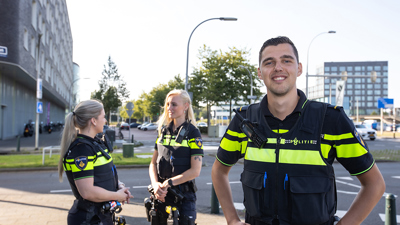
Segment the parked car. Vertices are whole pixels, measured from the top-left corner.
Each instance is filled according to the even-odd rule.
[[[149,122],[145,122],[142,124],[137,126],[138,129],[143,129],[141,128],[147,125],[151,123]]]
[[[365,140],[369,139],[371,140],[375,140],[376,138],[376,131],[373,129],[367,128],[365,125],[361,124],[355,124],[355,127],[361,137]]]
[[[207,127],[208,126],[207,123],[203,122],[199,122],[198,124],[197,122],[197,127]]]
[[[384,129],[387,131],[393,131],[393,124],[387,124],[386,128]],[[395,131],[399,131],[400,124],[396,124],[395,127]]]
[[[136,123],[131,123],[130,126],[130,128],[136,128],[140,125],[142,124]]]
[[[122,123],[120,129],[123,130],[121,129],[128,130],[129,130],[129,124],[127,123]]]
[[[145,131],[150,130],[157,130],[158,127],[157,124],[153,123],[150,123],[145,126],[141,128],[141,129]]]

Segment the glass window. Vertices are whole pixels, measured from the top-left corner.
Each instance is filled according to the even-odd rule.
[[[347,83],[352,83],[353,82],[353,78],[348,78],[347,81]]]
[[[383,83],[382,88],[387,89],[388,88],[388,84],[384,84]]]
[[[355,95],[361,95],[361,91],[360,90],[356,90],[354,91]]]
[[[357,75],[361,75],[361,72],[356,72],[353,74]]]
[[[329,79],[325,79],[324,82],[325,84],[329,84],[330,80]]]
[[[381,70],[381,66],[374,66],[374,70],[376,71],[380,71]]]
[[[383,72],[383,76],[387,76],[388,74],[388,72]]]
[[[382,80],[384,83],[388,83],[388,78],[382,78]]]
[[[347,72],[348,75],[353,75],[353,72]]]
[[[365,66],[362,66],[362,71],[365,71]]]
[[[373,95],[373,90],[367,90],[367,94],[369,95]]]
[[[351,90],[347,90],[347,95],[353,95],[353,91]]]
[[[330,71],[330,67],[325,67],[324,70],[326,72]]]
[[[381,87],[381,85],[379,84],[374,84],[374,88],[380,89]]]
[[[342,72],[342,71],[346,71],[346,67],[345,66],[341,66],[340,68],[339,66],[339,71]]]
[[[337,72],[331,72],[331,75],[337,75]]]
[[[367,66],[367,71],[372,71],[373,69],[373,67],[371,66]]]
[[[331,67],[331,71],[337,71],[337,67]]]
[[[371,102],[367,102],[367,107],[373,107],[373,103]]]
[[[367,84],[367,88],[370,89],[374,88],[373,87],[373,85],[371,84]]]
[[[355,89],[361,89],[361,84],[355,84]]]
[[[388,66],[383,66],[383,70],[386,71],[388,70]]]
[[[352,89],[353,87],[353,85],[351,84],[347,84],[347,89]]]
[[[325,96],[329,96],[329,90],[325,90],[324,93]]]
[[[374,99],[373,98],[375,97],[371,96],[367,96],[367,100],[369,101],[373,101]]]
[[[353,71],[353,67],[351,66],[347,66],[347,71]]]
[[[355,69],[355,71],[361,71],[361,66],[356,66]]]
[[[376,101],[377,102],[379,98],[382,98],[379,96],[374,96],[374,101]]]
[[[361,83],[361,78],[355,78],[354,81],[356,83]]]
[[[377,95],[381,95],[381,90],[374,90],[374,94]]]
[[[325,84],[324,87],[325,89],[329,89],[329,84]]]
[[[381,78],[377,78],[375,83],[380,83],[381,82]]]
[[[379,72],[378,70],[376,73],[377,76],[380,76],[381,74],[380,70]]]
[[[387,96],[388,95],[388,91],[387,90],[383,90],[383,95]]]

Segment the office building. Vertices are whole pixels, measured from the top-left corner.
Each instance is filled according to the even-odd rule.
[[[66,0],[0,0],[0,103],[1,107],[0,114],[0,140],[11,138],[22,134],[24,125],[30,120],[35,122],[37,109],[37,84],[38,76],[42,81],[42,99],[38,100],[42,102],[43,110],[39,117],[39,122],[47,123],[60,121],[64,124],[65,112],[70,102],[71,90],[73,82],[73,72],[72,51],[73,47],[71,31],[67,9]]]
[[[349,115],[356,115],[357,105],[358,103],[358,111],[360,115],[369,115],[374,112],[379,114],[378,103],[379,98],[388,98],[388,61],[365,61],[361,62],[325,62],[322,68],[317,69],[317,75],[327,75],[324,77],[315,78],[309,77],[309,79],[317,79],[316,85],[309,88],[309,99],[330,103],[334,105],[336,104],[336,81],[342,79],[337,77],[329,77],[329,75],[341,75],[345,70],[347,73],[347,79],[345,82],[343,105],[345,112]],[[376,71],[376,81],[371,80],[371,74]]]

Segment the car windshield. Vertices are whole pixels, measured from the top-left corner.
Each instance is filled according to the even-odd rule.
[[[366,126],[361,124],[359,124],[355,126],[357,127],[355,128],[366,128]]]

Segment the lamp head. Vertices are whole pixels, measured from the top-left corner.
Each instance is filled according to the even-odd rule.
[[[221,17],[218,19],[225,21],[237,21],[237,18],[229,17]]]
[[[330,31],[327,33],[336,33],[336,31]]]

